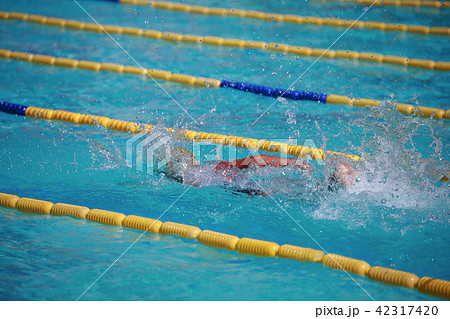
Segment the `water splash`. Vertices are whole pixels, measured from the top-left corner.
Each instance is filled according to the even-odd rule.
[[[399,228],[403,234],[412,227],[431,222],[449,223],[449,183],[439,181],[443,173],[450,172],[450,165],[444,158],[444,142],[440,132],[446,129],[444,123],[433,120],[401,115],[391,101],[385,101],[378,106],[371,108],[366,116],[349,123],[350,134],[360,134],[362,144],[351,149],[362,155],[366,159],[355,165],[358,172],[356,181],[353,185],[330,196],[323,197],[318,208],[312,213],[315,218],[338,219],[345,220],[350,227],[363,226],[369,221],[378,222],[386,229]]]
[[[316,166],[311,175],[294,168],[265,167],[253,170],[235,170],[235,178],[230,181],[214,171],[217,162],[187,168],[182,162],[175,170],[176,174],[168,174],[162,170],[163,176],[200,187],[209,189],[213,193],[230,192],[240,194],[260,194],[268,193],[287,206],[297,207],[314,218],[341,220],[348,228],[365,227],[368,223],[380,225],[386,230],[399,229],[403,234],[426,223],[449,223],[449,188],[448,183],[439,182],[440,174],[450,171],[450,164],[443,158],[448,158],[444,137],[446,128],[444,123],[438,121],[402,115],[395,108],[391,101],[386,101],[370,109],[364,117],[352,120],[347,123],[339,122],[343,127],[336,136],[326,136],[316,120],[315,125],[322,134],[322,148],[326,149],[328,143],[332,143],[336,139],[352,141],[343,151],[363,155],[364,161],[357,163],[346,161],[358,171],[356,181],[352,186],[334,191],[329,191],[329,182],[337,163],[346,159],[334,160],[327,158],[323,167]],[[191,147],[187,141],[182,142],[172,136],[166,147]],[[289,111],[285,113],[288,124],[296,123],[294,112]],[[208,118],[216,110],[213,108],[203,116]],[[164,125],[159,125],[157,129],[164,131]]]

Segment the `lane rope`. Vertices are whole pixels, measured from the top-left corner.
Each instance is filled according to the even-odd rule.
[[[147,6],[154,8],[173,11],[180,11],[205,15],[232,16],[255,19],[266,21],[286,22],[300,24],[322,25],[336,27],[340,28],[343,27],[375,29],[385,31],[409,32],[423,34],[446,35],[450,35],[450,28],[446,27],[414,25],[410,25],[395,23],[388,23],[376,21],[359,21],[343,19],[314,17],[273,13],[251,10],[231,9],[216,7],[197,6],[188,4],[163,1],[128,0],[113,1],[125,4]],[[442,8],[448,7],[448,3],[437,1],[426,1],[425,4],[431,7],[438,7],[440,4]],[[368,0],[362,1],[353,0],[369,6],[373,3],[373,0]],[[378,1],[375,5],[379,6],[390,2]],[[422,1],[408,1],[417,3]]]
[[[157,233],[195,240],[202,244],[219,249],[224,249],[238,252],[244,254],[265,257],[277,257],[298,260],[304,262],[320,263],[331,268],[340,270],[362,276],[367,276],[370,280],[417,290],[422,293],[433,295],[450,300],[450,281],[426,277],[419,277],[412,273],[379,266],[371,266],[365,261],[351,258],[314,249],[287,244],[282,245],[272,242],[249,238],[240,238],[236,236],[208,230],[203,230],[195,226],[171,222],[163,222],[158,219],[153,219],[98,209],[91,209],[87,207],[61,203],[53,204],[52,202],[27,198],[21,198],[15,195],[0,193],[0,206],[10,209],[15,209],[23,213],[62,216],[73,217],[107,225],[116,226],[152,233]]]
[[[95,71],[105,71],[150,76],[159,79],[190,85],[195,85],[210,88],[228,87],[238,90],[276,98],[281,97],[296,100],[308,100],[320,103],[326,103],[364,107],[376,106],[383,102],[379,100],[360,98],[350,98],[345,96],[304,91],[295,91],[250,84],[242,82],[200,77],[154,69],[149,69],[133,66],[127,66],[119,64],[107,63],[102,63],[90,61],[43,55],[5,49],[0,49],[0,57],[4,58],[24,61],[28,62],[55,66],[77,68]],[[423,117],[431,117],[435,119],[450,119],[450,110],[420,106],[415,106],[410,104],[398,103],[393,103],[398,111],[404,114],[415,115]]]
[[[326,155],[337,156],[344,156],[354,161],[362,160],[360,156],[331,151],[325,151],[321,149],[266,140],[262,140],[250,138],[203,132],[198,132],[191,130],[183,130],[167,128],[167,133],[173,134],[177,138],[183,138],[189,141],[205,141],[219,145],[231,145],[236,147],[261,150],[276,153],[283,153],[302,158],[310,158],[316,160],[324,160]],[[0,104],[0,111],[6,113],[41,119],[54,120],[58,120],[76,124],[93,125],[99,125],[117,131],[136,134],[139,133],[151,133],[156,127],[155,125],[145,124],[114,119],[102,116],[83,114],[59,110],[54,110],[21,105],[2,101]]]
[[[407,57],[366,52],[360,52],[348,50],[331,50],[283,44],[284,43],[270,43],[261,41],[245,40],[212,36],[204,36],[184,34],[154,30],[148,30],[132,27],[125,27],[114,25],[98,25],[95,23],[87,23],[80,21],[16,12],[10,12],[0,11],[0,19],[6,20],[11,19],[23,20],[49,26],[56,26],[86,31],[103,33],[105,31],[111,34],[124,34],[159,40],[163,40],[177,43],[182,42],[205,44],[238,48],[255,49],[289,53],[301,56],[320,56],[331,59],[335,59],[358,60],[375,63],[384,63],[438,71],[450,71],[450,62],[411,58]]]
[[[441,1],[425,0],[427,1],[419,0],[376,0],[375,6],[408,6],[421,7],[440,8],[444,9],[450,6],[450,1]],[[363,5],[370,6],[375,0],[321,0],[328,2],[356,2]],[[123,1],[118,0],[122,3]]]

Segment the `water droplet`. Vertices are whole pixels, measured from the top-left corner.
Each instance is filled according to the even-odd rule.
[[[284,103],[284,105],[288,103],[287,99],[282,97],[280,97],[279,96],[278,101],[282,102],[283,105]]]
[[[289,110],[286,110],[285,113],[285,115],[287,119],[287,124],[296,124],[296,116],[294,112]],[[285,98],[286,103],[282,102],[283,104],[287,104],[287,100]]]

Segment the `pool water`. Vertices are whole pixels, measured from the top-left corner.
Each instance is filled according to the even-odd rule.
[[[395,111],[392,101],[448,109],[450,73],[388,65],[326,58],[320,60],[294,85],[294,89],[385,100],[380,107],[371,109],[279,99],[257,122],[253,122],[276,100],[231,89],[208,89],[161,81],[160,85],[189,112],[188,116],[155,82],[139,76],[54,67],[0,58],[1,101],[107,116],[112,118],[215,133],[264,139],[297,139],[298,143],[362,156],[367,160],[357,164],[358,181],[349,188],[330,193],[319,176],[300,185],[283,178],[284,170],[270,170],[256,176],[263,186],[273,192],[272,197],[248,196],[220,186],[192,187],[175,182],[160,174],[146,174],[126,165],[126,142],[130,135],[101,128],[26,118],[0,113],[0,192],[57,202],[74,204],[154,218],[167,211],[160,220],[177,222],[235,235],[318,249],[367,261],[371,264],[412,272],[418,275],[450,280],[448,246],[449,241],[449,184],[436,181],[441,173],[449,170],[449,124],[445,121],[404,116]],[[205,246],[195,241],[147,233],[83,295],[85,290],[140,236],[140,232],[71,218],[31,215],[0,207],[0,300],[77,300],[136,300],[439,300],[415,290],[386,285],[317,264],[277,258],[256,257]],[[112,35],[143,67],[286,88],[316,59],[266,51],[160,41],[123,35]],[[342,33],[341,29],[227,17],[195,15],[99,1],[78,1],[100,23],[203,35],[212,35],[326,48]],[[0,48],[81,59],[133,65],[133,61],[106,35],[39,25],[19,20],[1,20],[0,25]],[[449,62],[449,37],[361,29],[348,31],[332,48],[398,55]],[[363,7],[355,3],[286,0],[278,4],[255,1],[235,1],[234,7],[280,13],[355,19],[361,14]],[[372,7],[361,19],[398,23],[450,26],[449,11],[429,8]],[[90,22],[89,17],[72,1],[0,1],[0,10],[32,13]],[[327,163],[313,163],[320,176],[330,173]],[[226,6],[220,1],[189,1],[211,6]],[[239,150],[238,156],[248,155],[245,150]]]

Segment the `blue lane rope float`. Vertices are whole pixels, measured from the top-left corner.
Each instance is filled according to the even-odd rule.
[[[220,86],[223,87],[227,87],[243,91],[277,98],[282,97],[295,100],[306,100],[315,101],[323,103],[326,103],[327,94],[314,92],[285,90],[281,89],[249,84],[242,82],[222,80]]]
[[[4,112],[5,113],[14,114],[18,115],[25,116],[25,112],[28,107],[23,105],[0,101],[0,111]]]
[[[350,98],[345,96],[304,91],[293,91],[233,81],[201,77],[154,69],[148,69],[140,67],[109,63],[103,63],[37,54],[25,52],[8,50],[0,48],[0,58],[4,58],[24,61],[33,63],[50,65],[54,66],[84,69],[94,71],[105,71],[148,76],[154,79],[160,79],[190,85],[195,85],[210,88],[226,87],[262,95],[270,96],[276,98],[283,97],[296,100],[307,100],[316,101],[319,103],[326,103],[364,107],[376,106],[383,102],[379,100],[360,98]],[[420,106],[415,106],[411,104],[397,103],[392,104],[403,114],[416,115],[424,117],[432,117],[436,119],[450,119],[450,110]]]

